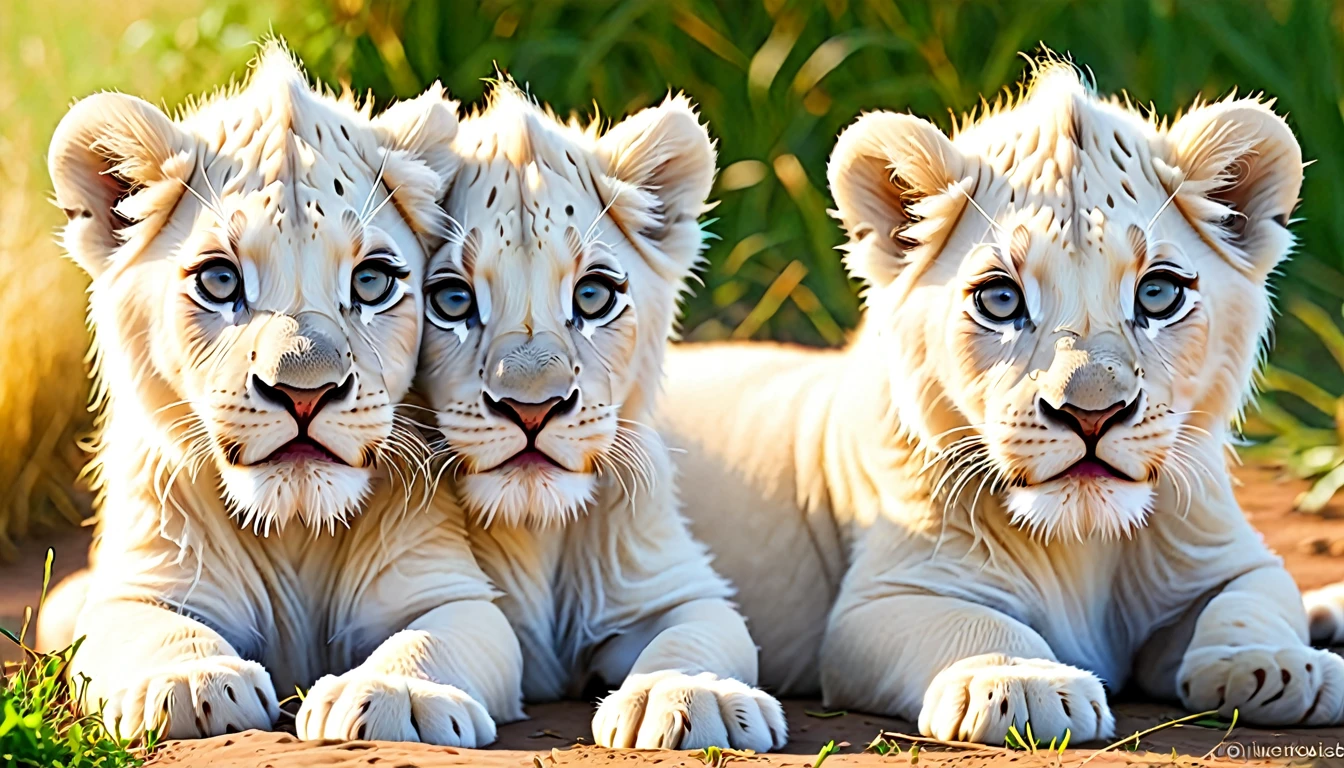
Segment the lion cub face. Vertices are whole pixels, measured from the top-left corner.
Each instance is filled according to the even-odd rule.
[[[559,521],[575,516],[592,497],[602,475],[623,473],[626,484],[648,472],[638,425],[656,382],[678,292],[701,247],[698,218],[712,179],[715,158],[708,137],[684,99],[643,111],[604,135],[561,124],[510,86],[503,86],[483,114],[465,121],[455,145],[465,162],[445,207],[461,230],[431,260],[425,286],[427,323],[419,384],[435,412],[453,476],[463,500],[487,522],[497,519],[509,524]]]
[[[270,48],[242,91],[217,99],[178,123],[138,99],[115,95],[93,96],[72,110],[53,141],[52,169],[58,200],[72,218],[64,236],[70,251],[94,276],[91,302],[104,374],[114,395],[108,429],[142,430],[159,451],[193,475],[208,462],[218,471],[224,493],[243,524],[265,532],[296,517],[313,527],[331,527],[355,509],[369,488],[373,467],[395,455],[393,405],[409,389],[419,344],[424,250],[419,239],[439,229],[440,216],[433,204],[454,164],[415,156],[419,141],[448,141],[456,129],[455,109],[436,92],[394,109],[375,124],[349,106],[313,92],[283,49]],[[402,133],[401,125],[415,125],[415,136]]]
[[[873,285],[868,316],[888,341],[893,392],[902,420],[945,464],[940,483],[946,504],[985,490],[1003,492],[1013,521],[1042,536],[1121,535],[1143,522],[1162,483],[1187,501],[1199,479],[1223,472],[1195,444],[1225,429],[1243,400],[1257,350],[1270,320],[1265,279],[1292,244],[1286,225],[1302,180],[1301,150],[1280,118],[1255,100],[1199,106],[1169,128],[1147,122],[1120,104],[1101,101],[1082,86],[1070,68],[1045,67],[1018,106],[991,114],[950,141],[932,125],[908,116],[870,114],[843,135],[832,159],[831,178],[842,220],[852,236],[848,265]]]

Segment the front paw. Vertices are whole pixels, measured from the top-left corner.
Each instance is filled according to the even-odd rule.
[[[251,729],[269,729],[279,715],[279,708],[270,676],[260,664],[231,656],[214,656],[173,663],[153,670],[112,696],[103,709],[104,722],[123,738],[138,738],[145,730],[153,730],[166,739],[202,738]]]
[[[1330,652],[1303,646],[1284,647],[1219,645],[1198,648],[1187,653],[1178,672],[1178,686],[1183,704],[1193,712],[1216,710],[1225,717],[1238,710],[1240,719],[1256,725],[1275,726],[1300,725],[1316,726],[1335,725],[1344,722],[1344,659]]]
[[[714,746],[763,752],[782,747],[787,742],[787,726],[782,707],[776,699],[760,690],[733,679],[721,679],[709,673],[694,675],[669,671],[630,675],[620,688],[601,701],[592,723],[596,744],[608,747],[648,749],[701,749]]]
[[[496,727],[484,706],[459,688],[411,677],[367,672],[357,669],[338,676],[330,675],[319,679],[307,693],[296,719],[297,736],[301,739],[375,740],[419,742],[441,746],[473,748],[489,745],[496,739]]]
[[[945,669],[934,678],[926,692],[919,718],[920,733],[940,740],[1003,744],[1013,724],[1024,737],[1029,722],[1035,740],[1063,739],[1067,731],[1073,743],[1110,738],[1114,732],[1114,719],[1109,709],[1101,681],[1090,672],[1049,660],[1016,658],[1000,654],[987,654],[961,660]]]

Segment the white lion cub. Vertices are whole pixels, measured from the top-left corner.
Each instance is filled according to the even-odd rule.
[[[795,694],[821,689],[828,705],[917,718],[921,732],[938,738],[1001,742],[1012,724],[1047,740],[1070,732],[1075,742],[1111,736],[1114,721],[1105,694],[1132,682],[1151,696],[1177,698],[1193,711],[1217,710],[1263,726],[1344,722],[1344,658],[1308,646],[1308,624],[1295,583],[1245,519],[1234,498],[1226,455],[1271,316],[1267,279],[1294,242],[1287,228],[1303,178],[1302,152],[1285,122],[1256,98],[1199,104],[1174,122],[1147,120],[1123,102],[1098,98],[1065,64],[1045,62],[1022,98],[964,123],[953,139],[918,117],[881,112],[866,115],[840,135],[828,175],[848,242],[847,267],[867,284],[865,324],[846,350],[809,352],[768,345],[689,347],[669,356],[664,424],[670,441],[682,447],[682,486],[693,527],[735,586],[762,650],[764,682]]]
[[[697,217],[705,210],[716,161],[711,141],[686,100],[676,98],[631,117],[607,132],[562,124],[508,84],[496,88],[484,113],[465,120],[454,145],[465,161],[445,205],[461,229],[430,261],[426,289],[428,318],[418,383],[434,410],[448,460],[444,474],[473,514],[472,551],[503,596],[500,603],[524,649],[524,697],[537,702],[581,694],[591,681],[619,686],[599,707],[592,726],[599,745],[682,749],[715,745],[764,750],[784,744],[786,728],[778,701],[756,689],[757,650],[703,546],[693,540],[678,509],[668,454],[653,432],[643,425],[657,383],[679,293],[702,247]]]
[[[70,217],[63,236],[68,252],[93,278],[90,298],[100,378],[106,388],[99,450],[101,536],[90,575],[67,590],[78,617],[44,617],[46,644],[84,635],[72,672],[89,677],[88,699],[126,737],[152,727],[171,739],[270,727],[278,714],[276,692],[312,685],[296,721],[300,737],[394,739],[476,747],[494,740],[495,720],[521,717],[520,677],[478,661],[520,655],[491,589],[469,552],[462,513],[442,497],[420,511],[389,477],[413,436],[393,411],[413,379],[421,333],[424,256],[447,229],[437,202],[459,164],[447,147],[457,129],[456,106],[437,88],[372,120],[350,103],[313,90],[282,46],[270,44],[243,88],[218,94],[176,121],[142,100],[118,94],[93,95],[75,105],[56,131],[49,155],[57,202]]]

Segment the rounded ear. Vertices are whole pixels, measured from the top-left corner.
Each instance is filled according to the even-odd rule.
[[[924,244],[941,244],[939,227],[949,230],[951,221],[931,204],[942,196],[944,205],[964,206],[964,200],[945,198],[944,194],[965,175],[966,158],[934,124],[910,115],[879,112],[866,114],[841,133],[828,165],[828,180],[837,208],[831,213],[840,220],[851,240],[846,246],[846,265],[852,275],[880,288],[892,282],[910,260],[911,252]]]
[[[393,104],[371,122],[381,147],[404,151],[418,159],[444,178],[445,185],[460,166],[460,160],[450,147],[458,131],[458,102],[449,98],[440,82],[435,82],[421,96]]]
[[[1303,178],[1302,149],[1284,119],[1274,113],[1271,105],[1250,98],[1201,106],[1177,121],[1167,133],[1167,163],[1172,167],[1163,179],[1174,192],[1176,205],[1195,228],[1219,246],[1221,253],[1240,269],[1262,278],[1280,263],[1293,243],[1288,229],[1289,215],[1297,204]]]
[[[117,93],[102,93],[87,97],[75,104],[58,125],[49,147],[48,168],[54,185],[56,203],[69,218],[63,234],[64,246],[73,259],[94,278],[101,274],[115,250],[122,244],[118,232],[143,217],[142,212],[128,210],[124,204],[138,188],[157,186],[166,197],[180,196],[184,190],[179,183],[171,187],[158,183],[183,178],[182,156],[193,146],[189,137],[161,111],[141,99]],[[165,198],[155,200],[159,207],[170,201]]]
[[[710,193],[716,168],[716,150],[706,128],[700,121],[690,101],[684,96],[670,96],[661,105],[642,110],[614,127],[599,139],[596,149],[611,187],[610,212],[629,231],[638,233],[652,242],[684,272],[692,266],[699,255],[703,243],[697,219],[707,210],[706,199]]]
[[[421,96],[393,104],[371,122],[378,145],[388,152],[383,161],[383,180],[394,193],[396,203],[416,232],[434,241],[448,236],[449,219],[438,205],[461,165],[461,159],[451,146],[458,130],[458,102],[450,99],[440,83],[435,82]]]

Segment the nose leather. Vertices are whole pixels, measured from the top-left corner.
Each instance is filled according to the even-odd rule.
[[[519,426],[529,438],[530,446],[553,416],[571,411],[576,402],[576,398],[552,398],[540,403],[525,403],[507,398],[497,401],[487,398],[487,406]]]
[[[1129,403],[1119,402],[1104,410],[1088,410],[1079,408],[1066,404],[1061,410],[1072,416],[1077,422],[1082,434],[1086,438],[1098,438],[1110,427],[1112,418],[1126,407]]]
[[[554,408],[561,401],[557,398],[553,398],[541,403],[525,403],[507,399],[501,403],[509,408],[517,415],[525,430],[532,432],[538,431]]]
[[[334,385],[325,385],[317,388],[307,389],[299,389],[278,384],[275,389],[288,396],[293,406],[297,420],[304,422],[309,421],[323,403],[323,396],[334,388]]]

